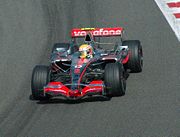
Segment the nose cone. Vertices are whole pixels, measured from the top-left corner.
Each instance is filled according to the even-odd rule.
[[[81,95],[79,91],[77,90],[70,90],[69,93],[69,97],[75,98],[73,97],[79,97]]]

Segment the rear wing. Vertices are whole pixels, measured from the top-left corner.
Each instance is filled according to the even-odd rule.
[[[123,30],[125,30],[121,27],[118,27],[114,28],[75,28],[71,30],[71,37],[74,38],[79,37],[83,37],[87,35],[89,33],[91,33],[93,36],[98,37],[103,37],[118,36],[122,36]]]

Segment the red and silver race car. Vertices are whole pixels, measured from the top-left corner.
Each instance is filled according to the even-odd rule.
[[[62,96],[68,99],[75,100],[80,99],[84,97],[101,96],[109,97],[116,96],[121,96],[125,94],[126,86],[126,82],[129,72],[137,73],[142,71],[143,61],[143,53],[141,44],[139,40],[123,40],[123,28],[119,27],[115,28],[88,28],[72,29],[71,34],[72,40],[68,43],[58,43],[54,44],[51,55],[51,62],[50,66],[38,65],[33,69],[31,84],[32,90],[32,97],[37,100],[46,99],[58,96]],[[115,36],[114,37],[118,38],[116,42],[103,42],[100,40]],[[109,49],[105,49],[106,46]]]

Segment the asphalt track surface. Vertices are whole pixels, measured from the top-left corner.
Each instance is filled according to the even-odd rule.
[[[38,0],[0,0],[0,137],[11,137],[15,136],[22,137],[88,137],[98,137],[137,136],[148,137],[157,136],[161,137],[174,136],[180,136],[180,60],[180,44],[160,11],[154,1],[136,0],[137,1],[127,0]],[[75,103],[59,100],[57,99],[48,103],[38,102],[29,100],[30,90],[30,82],[32,69],[37,64],[48,64],[48,60],[53,43],[68,41],[70,29],[74,27],[108,27],[123,26],[126,30],[126,39],[138,39],[142,42],[144,53],[144,68],[142,73],[136,74],[131,74],[127,81],[127,91],[125,96],[112,98],[111,100],[105,100],[98,98],[92,99],[88,99]]]

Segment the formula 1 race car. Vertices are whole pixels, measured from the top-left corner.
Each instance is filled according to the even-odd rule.
[[[72,39],[70,43],[57,43],[53,45],[51,56],[51,62],[50,66],[38,65],[33,69],[31,84],[32,92],[32,97],[36,100],[47,99],[58,96],[62,96],[68,99],[75,100],[80,99],[84,97],[99,96],[111,97],[116,96],[121,96],[125,94],[126,86],[126,82],[129,72],[137,73],[142,71],[143,63],[143,53],[141,44],[139,40],[123,40],[123,28],[119,27],[115,28],[88,28],[72,29],[71,34]],[[119,36],[118,41],[109,43],[102,43],[101,38],[113,37],[111,36]],[[105,47],[109,46],[109,49],[105,49]]]

